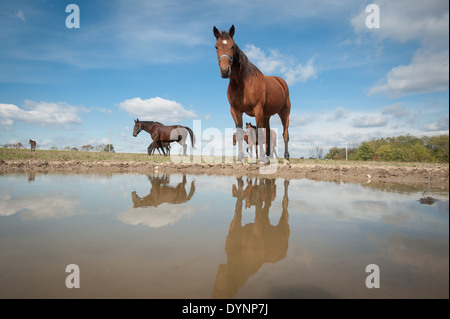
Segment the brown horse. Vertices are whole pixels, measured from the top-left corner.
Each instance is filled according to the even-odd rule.
[[[256,126],[255,126],[250,123],[246,123],[246,132],[243,138],[247,137],[247,141],[248,145],[247,151],[252,157],[252,150],[253,146],[255,146],[256,156],[257,159],[258,157],[258,142],[256,134],[257,130]],[[270,150],[271,158],[274,154],[278,159],[277,151],[276,153],[277,139],[277,135],[275,131],[276,130],[271,129],[270,141],[271,145],[270,144],[271,152]],[[262,131],[264,135],[265,134],[265,130],[263,129]],[[266,146],[266,152],[267,150],[267,144]]]
[[[153,142],[149,145],[148,150],[148,155],[152,155],[156,152],[154,151],[157,150],[159,154],[160,155],[161,155],[161,151],[160,150],[167,152],[168,155],[170,155],[170,151],[171,147],[170,148],[170,143],[166,142],[161,142],[161,148],[158,143]]]
[[[235,132],[233,135],[233,146],[235,146],[237,142],[237,135]],[[248,135],[247,132],[244,132],[244,136],[243,137],[244,141],[248,144],[249,143],[248,139]],[[247,150],[248,152],[248,147]]]
[[[288,87],[285,81],[279,77],[275,76],[265,76],[257,67],[252,64],[244,53],[239,48],[234,41],[233,37],[236,31],[233,24],[227,33],[224,31],[220,32],[214,25],[213,32],[217,40],[215,45],[222,78],[230,78],[227,93],[228,99],[231,107],[230,110],[238,132],[238,156],[237,161],[242,162],[243,156],[242,127],[243,129],[243,113],[255,118],[258,131],[258,141],[262,136],[262,128],[266,128],[266,145],[270,145],[270,116],[278,114],[281,120],[283,127],[283,137],[285,145],[285,163],[289,162],[288,142],[289,138],[288,130],[290,109],[291,107]],[[263,154],[263,143],[259,143],[260,149],[260,154]],[[266,154],[269,158],[271,149],[267,148]]]
[[[177,125],[166,126],[161,123],[152,121],[139,121],[139,119],[136,119],[133,131],[133,136],[135,137],[143,130],[149,133],[153,139],[153,143],[149,146],[148,151],[150,156],[150,149],[156,147],[162,150],[165,156],[164,145],[168,145],[165,143],[178,142],[183,148],[183,155],[187,155],[186,151],[187,147],[186,140],[188,132],[191,137],[191,143],[193,148],[195,143],[195,138],[193,133],[190,128],[185,126]]]
[[[29,143],[31,148],[31,151],[35,151],[36,147],[36,141],[29,139]]]

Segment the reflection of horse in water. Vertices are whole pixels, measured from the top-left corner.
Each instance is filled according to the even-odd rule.
[[[136,191],[133,191],[131,195],[134,208],[141,207],[156,207],[163,203],[180,204],[189,201],[192,197],[195,191],[195,185],[193,180],[191,183],[189,193],[188,195],[186,189],[186,176],[184,173],[182,181],[176,186],[169,186],[170,181],[170,177],[165,174],[161,176],[157,175],[149,175],[148,177],[152,186],[149,194],[142,198],[137,195]]]
[[[34,171],[29,171],[28,174],[28,182],[31,182],[35,180],[35,178],[36,172]]]
[[[290,232],[288,221],[288,181],[284,180],[284,195],[282,203],[282,213],[277,226],[270,225],[269,212],[272,202],[276,196],[276,190],[275,179],[261,179],[257,182],[247,181],[247,187],[243,190],[244,182],[239,178],[237,187],[233,184],[233,196],[237,198],[234,218],[230,224],[229,233],[226,240],[225,249],[228,263],[219,265],[213,294],[213,298],[232,298],[240,288],[244,286],[249,278],[258,271],[263,264],[268,262],[275,263],[285,258],[287,251]],[[255,222],[241,226],[243,199],[247,208],[255,205]]]

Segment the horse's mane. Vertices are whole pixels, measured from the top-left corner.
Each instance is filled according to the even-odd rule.
[[[236,52],[234,59],[234,63],[236,63],[239,67],[240,72],[242,73],[244,77],[256,75],[259,73],[263,74],[262,73],[257,67],[250,62],[248,58],[242,50],[235,44]]]
[[[163,125],[162,123],[154,121],[138,121],[143,124],[150,125],[156,124],[159,125]]]

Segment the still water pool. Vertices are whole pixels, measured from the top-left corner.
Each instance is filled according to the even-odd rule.
[[[311,181],[201,175],[144,175],[138,174],[94,175],[41,174],[33,175],[0,175],[0,298],[409,298],[449,298],[449,207],[448,192],[440,192],[399,185],[349,184]],[[420,199],[427,196],[438,199],[432,203],[421,203]],[[78,266],[79,274],[65,268],[72,263]],[[79,282],[79,288],[67,288],[66,282]]]

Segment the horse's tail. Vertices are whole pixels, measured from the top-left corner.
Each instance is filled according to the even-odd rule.
[[[188,127],[184,126],[185,129],[187,129],[191,137],[192,148],[195,149],[194,144],[195,146],[195,137],[192,130]]]

